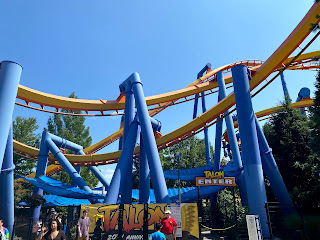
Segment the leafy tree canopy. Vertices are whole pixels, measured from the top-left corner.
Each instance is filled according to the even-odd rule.
[[[34,147],[39,147],[40,138],[40,134],[35,134],[35,131],[40,127],[37,125],[37,121],[36,118],[30,117],[31,118],[26,118],[18,116],[13,123],[13,138],[18,141],[27,145]],[[28,175],[33,172],[36,165],[36,161],[16,154],[14,154],[15,174],[23,175],[24,176]]]
[[[177,161],[175,155],[180,152],[180,169],[185,169],[194,168],[206,165],[206,158],[205,143],[204,139],[200,139],[194,136],[187,139],[177,144],[167,148],[163,150],[159,153],[161,162],[162,162],[163,170],[178,170]],[[178,187],[177,181],[171,180],[167,180],[167,184],[168,188]],[[196,184],[193,182],[181,182],[181,186],[184,187],[190,186],[194,186]],[[210,146],[211,158],[212,160],[214,152],[212,146]]]
[[[33,147],[39,147],[40,138],[40,134],[35,134],[35,132],[39,127],[35,118],[27,118],[18,116],[13,123],[13,138],[18,141]],[[14,153],[13,159],[15,167],[15,171],[14,172],[15,176],[18,175],[26,176],[30,174],[35,171],[36,161],[32,159],[25,157],[25,156]],[[30,196],[32,191],[33,186],[29,182],[15,180],[14,184],[15,194],[15,203],[19,203],[24,196]]]
[[[281,174],[283,178],[288,190],[291,195],[294,202],[310,207],[314,207],[318,205],[317,198],[319,199],[319,191],[315,191],[315,188],[320,188],[319,180],[315,164],[318,160],[314,155],[310,145],[311,136],[307,117],[301,114],[299,110],[291,108],[290,103],[287,99],[282,105],[281,109],[276,113],[272,117],[263,127],[264,133],[271,148]]]
[[[48,119],[47,126],[47,131],[53,134],[64,138],[70,141],[80,145],[85,148],[91,145],[92,141],[90,134],[89,127],[84,126],[85,117],[81,116],[77,116],[65,115],[54,114],[53,116]],[[87,167],[82,167],[80,175],[91,188],[96,186],[99,181]],[[70,184],[71,180],[70,176],[64,171],[61,171],[54,177],[66,183]],[[77,98],[74,92],[68,98]],[[70,110],[63,110],[63,112],[70,113]],[[72,151],[66,150],[66,153],[73,153]],[[81,111],[74,111],[74,113],[81,113]]]

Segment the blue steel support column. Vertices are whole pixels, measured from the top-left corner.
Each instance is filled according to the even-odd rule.
[[[283,91],[285,99],[287,98],[291,103],[291,101],[290,96],[288,91],[284,76],[283,71],[280,75],[282,85],[283,89]]]
[[[262,163],[263,170],[270,183],[270,185],[276,198],[278,201],[281,208],[283,212],[290,214],[295,213],[295,209],[289,194],[283,180],[274,158],[272,154],[272,150],[270,149],[266,139],[256,117],[255,118],[256,126],[258,137],[260,152]]]
[[[140,159],[139,163],[140,167],[139,168],[139,203],[141,204],[146,203],[150,203],[150,173],[149,169],[148,160],[146,154],[143,138],[142,134],[140,134]]]
[[[85,155],[82,150],[83,149],[82,145],[79,150],[80,151],[76,151],[75,154],[78,155]],[[80,176],[81,172],[81,166],[77,166],[73,165],[73,166]],[[71,186],[77,187],[77,183],[73,180],[71,180]]]
[[[119,140],[118,150],[122,150],[123,146],[123,135],[122,135]],[[123,114],[121,117],[120,130],[123,125],[124,117],[124,116]]]
[[[215,145],[214,158],[213,167],[213,171],[220,171],[221,152],[222,133],[223,127],[223,119],[216,123],[216,128]],[[221,88],[219,84],[218,102],[219,102],[224,98],[222,97],[221,96]],[[222,81],[224,81],[222,75],[218,75],[218,72],[215,78],[222,77]],[[216,119],[218,120],[221,118],[219,117]],[[213,200],[212,198],[211,200]]]
[[[8,137],[9,130],[12,124],[12,116],[19,83],[22,70],[22,68],[19,64],[12,62],[8,61],[4,61],[0,63],[0,166],[2,166],[5,151]]]
[[[79,175],[80,175],[81,171],[81,167],[79,166],[73,166]],[[71,182],[71,186],[76,187],[77,187],[77,185],[75,181],[73,179]]]
[[[79,187],[80,188],[89,192],[92,192],[90,188],[88,186],[75,169],[65,156],[63,154],[50,137],[46,140],[47,146],[53,154],[54,156],[59,162],[64,169],[70,176],[73,181],[76,182]]]
[[[310,89],[308,88],[305,87],[301,88],[298,94],[298,96],[296,100],[296,102],[298,102],[302,100],[304,98],[310,98]],[[306,115],[306,113],[305,108],[300,108],[301,112],[301,114]]]
[[[0,177],[1,188],[0,201],[1,205],[0,212],[0,218],[3,219],[4,224],[8,229],[10,233],[11,238],[13,229],[14,221],[14,179],[13,172],[14,174],[13,153],[12,131],[12,127],[10,127],[4,156],[4,160],[2,165]]]
[[[48,161],[49,154],[49,150],[46,144],[46,141],[49,136],[49,134],[48,133],[44,131],[42,134],[41,140],[39,153],[38,156],[37,166],[36,171],[35,178],[37,178],[46,174],[47,165]],[[39,220],[41,206],[37,206],[39,207],[33,209],[33,223],[34,223]],[[35,186],[33,188],[33,193],[32,195],[38,194],[42,196],[43,194],[43,190]]]
[[[264,207],[266,201],[267,201],[260,155],[255,120],[255,116],[252,105],[250,91],[247,66],[241,65],[237,65],[231,69],[233,80],[234,92],[237,110],[239,128],[242,146],[242,153],[247,191],[249,207],[250,213],[259,215],[262,228],[262,233],[265,238],[270,238],[267,221],[266,211]]]
[[[221,147],[222,135],[223,119],[216,123],[216,130],[215,143],[213,167],[213,171],[220,171],[221,152]],[[220,118],[221,117],[216,118],[219,120]]]
[[[63,148],[71,150],[71,151],[78,152],[78,151],[83,149],[83,147],[82,146],[67,140],[64,138],[48,133],[47,133],[49,138],[56,144],[58,148]]]
[[[197,113],[198,103],[199,95],[197,94],[195,94],[194,107],[193,115],[193,119],[195,119],[197,117]]]
[[[96,176],[103,186],[105,186],[105,189],[108,189],[109,188],[109,184],[107,180],[103,174],[99,171],[98,167],[94,166],[88,166],[88,167],[95,176]],[[81,150],[80,150],[75,154],[80,155],[87,155]]]
[[[207,165],[210,165],[211,163],[211,159],[210,148],[208,134],[208,130],[206,127],[204,130],[205,143],[206,155],[206,159]],[[204,72],[211,68],[211,64],[209,63],[207,63],[205,67],[198,73],[197,78],[198,79],[203,76]],[[206,112],[205,98],[204,93],[204,92],[201,93],[202,99],[202,107],[203,113]],[[194,117],[195,119],[195,114]]]
[[[96,166],[88,166],[88,167],[91,171],[98,179],[105,188],[107,191],[109,187],[109,184],[105,177]]]
[[[225,118],[230,147],[231,149],[233,162],[235,167],[238,168],[242,167],[242,165],[239,148],[237,142],[236,136],[233,123],[232,118],[229,114],[228,116],[229,111],[228,109],[225,113],[227,115]],[[219,93],[220,101],[226,97],[226,89],[224,80],[222,72],[217,72],[216,77],[219,87]]]
[[[206,158],[207,165],[210,165],[211,163],[211,158],[210,149],[208,133],[208,128],[205,128],[204,131],[205,142]],[[204,114],[206,112],[206,108],[204,92],[201,92],[202,100],[201,98],[202,102],[202,108]]]
[[[138,128],[138,123],[137,119],[134,119],[130,127],[127,139],[126,144],[122,151],[114,173],[107,193],[105,198],[104,203],[109,204],[116,204],[118,199],[120,189],[120,185],[123,184],[123,179],[125,179],[129,167],[127,162],[129,158],[132,158],[134,150],[136,143]],[[123,198],[122,197],[120,202],[125,203]],[[132,190],[132,184],[131,186],[126,186]],[[130,197],[130,202],[126,202],[131,204],[131,199]]]
[[[170,201],[166,184],[161,164],[157,147],[153,133],[149,115],[143,91],[141,82],[138,73],[133,73],[129,78],[131,82],[137,108],[137,112],[139,119],[144,142],[148,161],[150,169],[150,173],[153,186],[157,203],[169,203]]]
[[[124,120],[123,141],[123,143],[125,143],[129,130],[132,120],[133,122],[134,116],[134,98],[133,93],[131,87],[131,85],[129,81],[126,81],[125,84],[125,90],[124,88],[125,94],[125,101]],[[123,86],[122,84],[118,87],[120,87],[120,91],[123,91]]]
[[[226,123],[229,142],[232,154],[232,157],[233,163],[236,169],[242,167],[242,165],[239,148],[237,141],[237,138],[234,129],[232,118],[229,114],[228,116],[229,110],[228,110],[224,113],[227,115],[224,119]],[[226,86],[223,77],[223,73],[219,71],[216,75],[216,79],[218,83],[219,89],[219,95],[220,101],[226,97],[227,95]],[[245,183],[244,176],[237,178],[237,181],[239,189],[242,202],[245,203],[247,202],[246,189]]]
[[[197,112],[198,104],[199,95],[197,94],[195,94],[194,109],[193,114],[193,118],[194,120],[197,116]],[[211,64],[209,63],[207,63],[200,71],[197,75],[197,79],[198,79],[203,76],[204,72],[208,70],[210,67],[211,69]],[[205,105],[204,101],[203,103],[202,101],[202,107],[204,103],[204,105]]]
[[[125,144],[128,134],[130,126],[134,118],[134,98],[130,82],[126,80],[125,85],[125,100],[124,119],[123,138],[122,147],[126,145]],[[132,199],[132,187],[131,190],[126,186],[132,186],[133,176],[132,170],[133,160],[133,155],[128,161],[129,166],[128,171],[126,175],[127,176],[124,181],[127,183],[125,184],[121,184],[120,189],[120,194],[126,199],[126,203],[131,203]],[[123,89],[122,83],[120,86],[120,90]],[[130,202],[128,202],[129,200],[130,198]]]

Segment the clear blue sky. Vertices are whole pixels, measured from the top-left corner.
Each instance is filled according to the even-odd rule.
[[[37,90],[66,97],[73,91],[79,98],[90,99],[116,99],[119,93],[118,85],[133,72],[138,72],[144,84],[145,95],[150,96],[183,88],[195,80],[197,73],[207,62],[211,62],[213,68],[244,59],[257,59],[266,60],[287,37],[313,4],[314,0],[252,1],[177,0],[149,1],[108,1],[60,0],[50,1],[36,0],[21,1],[14,0],[6,1],[2,0],[0,7],[0,27],[1,31],[0,46],[0,60],[11,60],[19,63],[24,67],[20,84]],[[189,102],[166,110],[155,117],[163,123],[162,133],[166,134],[192,120],[193,103]],[[86,125],[90,127],[93,143],[99,141],[117,130],[120,123],[120,117],[92,117],[86,119]],[[253,100],[255,112],[277,105],[283,97],[280,80],[278,79]],[[315,73],[306,71],[298,72],[284,72],[291,98],[295,99],[301,87],[308,87],[314,92],[313,84]],[[42,113],[16,106],[14,116],[37,116],[41,132],[50,114]],[[213,95],[207,99],[207,109],[216,104],[217,96]],[[319,38],[307,51],[319,50]],[[101,152],[114,151],[118,144],[113,144]],[[214,131],[212,127],[209,132],[211,142],[214,142]]]

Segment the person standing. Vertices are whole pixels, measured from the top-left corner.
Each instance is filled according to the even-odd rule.
[[[3,226],[3,221],[4,220],[0,219],[0,229],[1,233],[0,233],[1,235],[0,236],[4,236],[5,238],[5,240],[8,240],[9,238],[9,230]]]
[[[157,223],[155,224],[155,228],[156,232],[152,233],[149,237],[149,240],[166,240],[166,239],[165,235],[161,232],[162,227],[161,223]]]
[[[41,232],[37,237],[36,240],[66,240],[66,237],[64,233],[61,229],[61,227],[57,219],[52,219],[49,221],[49,225],[48,230],[47,232],[47,227],[43,226]]]
[[[176,238],[177,224],[174,218],[171,217],[171,212],[170,210],[166,210],[165,213],[165,219],[164,217],[161,221],[162,227],[162,234],[163,232],[167,240],[172,240]]]
[[[83,210],[83,215],[78,221],[78,240],[89,240],[89,227],[91,223],[90,222],[90,218],[88,216],[88,212],[87,210]]]

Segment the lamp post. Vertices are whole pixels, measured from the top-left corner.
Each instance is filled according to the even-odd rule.
[[[180,164],[181,156],[180,152],[177,152],[175,155],[176,160],[177,159],[178,175],[178,186],[179,200],[180,205],[181,203],[181,191],[180,186],[181,188],[180,181]]]

